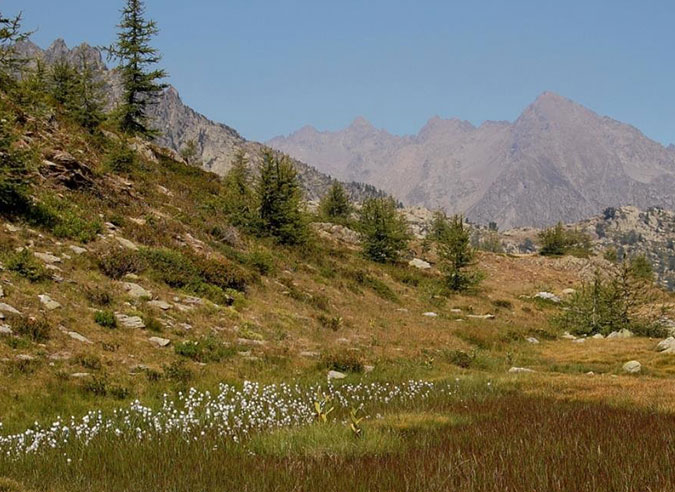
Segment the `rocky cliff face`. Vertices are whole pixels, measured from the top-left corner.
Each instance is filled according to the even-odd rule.
[[[256,169],[262,158],[263,151],[270,148],[263,144],[246,140],[234,129],[224,124],[211,121],[183,103],[175,87],[169,87],[164,92],[156,104],[150,108],[150,115],[153,125],[160,133],[156,143],[179,152],[190,139],[196,143],[199,160],[205,168],[223,176],[231,167],[235,154],[241,150],[247,155],[252,167]],[[70,50],[63,40],[58,39],[45,50],[30,42],[24,42],[19,45],[20,51],[29,59],[41,59],[48,65],[60,60],[65,60],[74,65],[80,65],[84,56],[88,63],[97,68],[98,74],[106,83],[106,91],[108,95],[108,106],[112,108],[121,95],[122,90],[118,73],[113,69],[108,69],[99,50],[84,43]],[[296,159],[292,159],[309,200],[316,200],[326,192],[334,180],[326,174]],[[359,201],[370,196],[385,195],[373,186],[349,181],[345,186],[353,199]]]
[[[545,226],[559,221],[574,222],[597,213],[609,206],[634,205],[643,209],[653,206],[675,209],[675,151],[650,140],[633,127],[599,115],[561,96],[546,92],[530,105],[515,122],[486,122],[477,128],[465,121],[432,118],[416,136],[399,137],[375,128],[361,117],[346,129],[336,132],[320,132],[308,126],[289,136],[272,139],[268,144],[341,179],[363,181],[382,188],[408,204],[465,213],[473,221],[484,223],[495,221],[503,228],[519,226]]]

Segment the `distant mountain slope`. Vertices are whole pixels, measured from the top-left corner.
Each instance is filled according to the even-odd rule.
[[[164,92],[157,105],[150,108],[154,126],[161,132],[157,140],[158,144],[179,151],[190,139],[196,143],[199,157],[205,168],[223,176],[231,166],[235,154],[241,150],[245,152],[254,168],[261,160],[263,151],[268,148],[263,144],[246,140],[234,129],[222,123],[213,122],[183,103],[177,90],[170,86]],[[18,46],[27,59],[41,58],[48,64],[64,59],[73,64],[80,64],[82,55],[97,69],[106,82],[111,106],[121,94],[120,82],[116,70],[109,70],[103,60],[100,50],[84,43],[70,50],[62,39],[57,39],[45,51],[31,42],[23,42]],[[334,180],[329,176],[298,160],[292,159],[306,192],[306,199],[315,200],[322,196]],[[345,184],[352,198],[360,201],[366,197],[385,194],[373,186],[360,183],[350,182]]]
[[[417,135],[400,137],[375,128],[363,118],[358,118],[348,128],[335,132],[320,132],[308,126],[287,137],[278,137],[266,143],[272,147],[285,152],[341,179],[363,181],[382,188],[410,205],[445,208],[449,212],[463,212],[476,222],[496,221],[503,228],[522,226],[544,226],[558,221],[573,222],[595,214],[610,206],[633,205],[642,208],[653,206],[675,209],[675,148],[663,146],[649,139],[633,127],[599,115],[561,96],[546,91],[527,108],[515,122],[485,122],[477,128],[465,121],[432,118]]]

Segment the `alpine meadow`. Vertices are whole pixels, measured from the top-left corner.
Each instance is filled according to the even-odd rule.
[[[296,3],[121,0],[86,5],[72,1],[24,0],[0,4],[0,492],[222,492],[227,491],[670,492],[675,486],[675,371],[675,146],[662,140],[675,130],[673,93],[653,77],[656,67],[671,86],[675,71],[663,67],[662,46],[674,46],[674,7],[665,1],[647,5],[599,0],[552,6],[517,0],[507,8],[494,2],[388,2]],[[601,112],[633,117],[660,142]],[[433,111],[460,117],[432,117],[417,134],[405,134]]]

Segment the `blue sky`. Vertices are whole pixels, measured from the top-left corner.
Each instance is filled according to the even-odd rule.
[[[164,55],[163,64],[185,102],[209,117],[235,127],[247,138],[262,140],[293,131],[306,124],[331,131],[345,126],[360,114],[380,127],[399,134],[416,133],[432,115],[463,118],[477,124],[485,120],[512,120],[544,90],[557,92],[601,113],[636,126],[648,136],[665,144],[675,142],[675,1],[628,0],[505,0],[499,1],[403,0],[146,0],[148,15],[157,21],[161,30],[155,43]],[[2,0],[1,10],[4,15],[24,11],[25,28],[38,29],[32,39],[43,47],[59,36],[71,46],[85,41],[98,46],[112,41],[123,0]]]

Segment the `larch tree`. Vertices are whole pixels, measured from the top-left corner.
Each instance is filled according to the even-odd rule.
[[[119,69],[122,76],[124,91],[123,97],[118,109],[119,126],[121,130],[128,134],[148,137],[153,136],[157,132],[150,128],[147,111],[149,106],[156,103],[159,96],[167,84],[158,82],[168,75],[163,69],[152,68],[162,59],[159,51],[151,46],[150,41],[159,32],[155,21],[145,19],[145,8],[143,0],[127,0],[127,4],[123,10],[116,43],[106,49],[110,57],[120,61]]]

